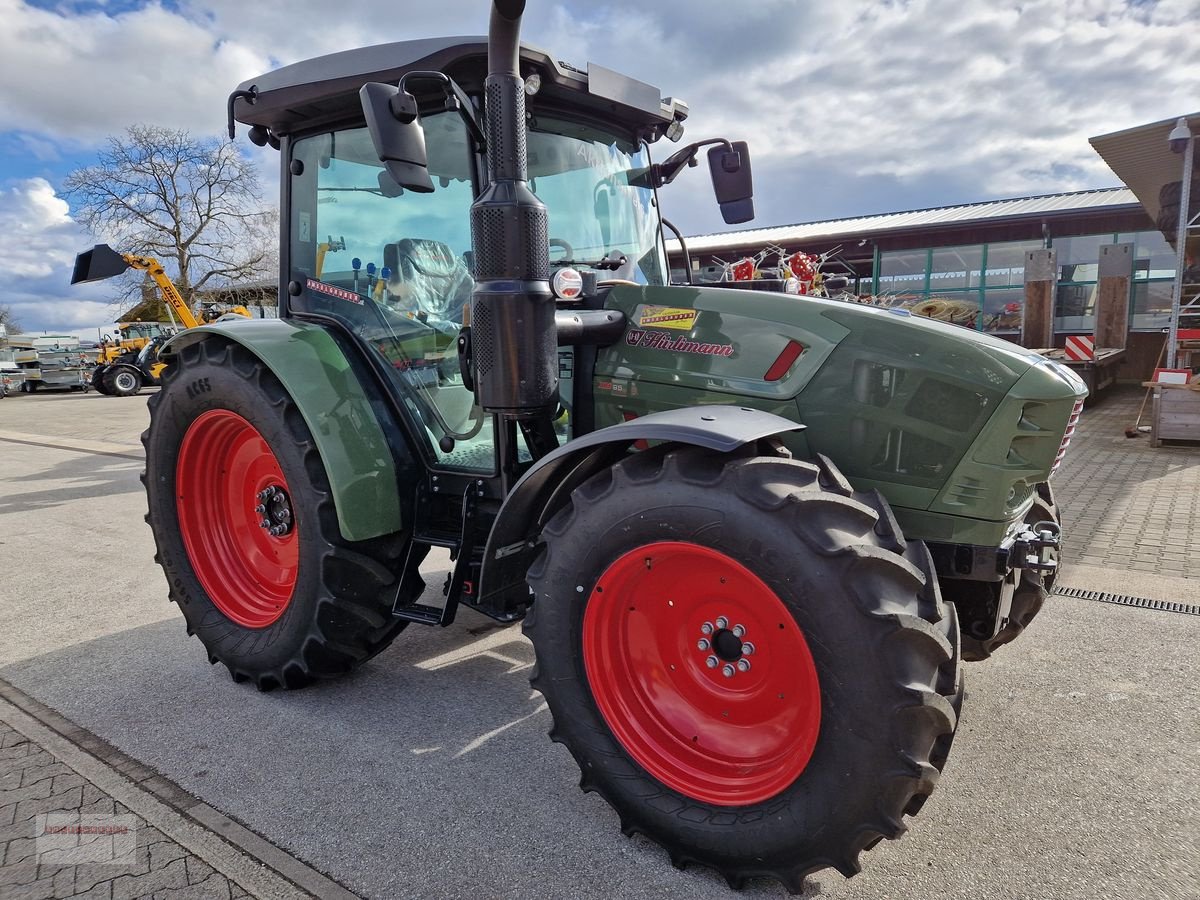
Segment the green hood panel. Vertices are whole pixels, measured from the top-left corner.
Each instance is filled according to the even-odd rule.
[[[164,355],[214,335],[238,343],[257,356],[278,377],[299,408],[312,435],[330,481],[340,529],[346,540],[359,541],[399,531],[402,525],[396,470],[391,450],[368,399],[342,350],[322,327],[293,320],[263,319],[211,324],[183,331],[163,346]]]
[[[595,383],[598,425],[683,404],[730,402],[731,393],[748,405],[790,416],[809,427],[792,451],[825,454],[861,489],[880,489],[904,519],[904,510],[936,512],[949,520],[970,518],[994,531],[1024,512],[1034,483],[1046,479],[1073,406],[1084,389],[1036,354],[998,338],[894,310],[778,293],[706,287],[622,287],[611,290],[606,306],[623,311],[629,323],[622,339],[598,355]],[[792,341],[805,348],[790,366],[773,367]]]

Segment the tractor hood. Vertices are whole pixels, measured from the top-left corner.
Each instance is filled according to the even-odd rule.
[[[827,453],[858,486],[884,488],[895,505],[1000,521],[1014,516],[1052,469],[1076,402],[1087,394],[1082,381],[1069,369],[1013,344],[964,328],[883,308],[776,293],[700,287],[620,287],[610,293],[607,305],[625,313],[628,324],[620,342],[600,352],[596,372],[597,426],[680,405],[737,402],[782,415],[809,426],[794,449],[802,454]]]
[[[604,354],[598,374],[641,381],[656,381],[773,400],[795,399],[812,381],[834,350],[845,342],[879,359],[907,360],[907,367],[938,372],[955,383],[972,384],[987,392],[1005,392],[1033,367],[1046,368],[1067,393],[1075,394],[1077,379],[1065,366],[1047,367],[1044,357],[1006,341],[969,329],[911,315],[905,311],[779,293],[699,287],[615,287],[606,305],[623,310],[629,324],[621,343]]]

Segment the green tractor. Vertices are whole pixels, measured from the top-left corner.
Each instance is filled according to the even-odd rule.
[[[580,763],[583,789],[601,792],[627,832],[655,839],[676,863],[715,866],[732,885],[764,875],[798,891],[806,874],[828,866],[852,876],[861,850],[900,835],[936,785],[954,736],[963,695],[960,663],[1016,636],[1040,606],[1056,567],[1059,527],[1046,482],[1061,459],[1086,390],[1067,369],[1014,346],[965,329],[879,309],[778,293],[670,283],[659,192],[704,152],[726,222],[753,217],[750,158],[745,144],[702,140],[653,162],[654,144],[680,138],[688,106],[650,86],[595,65],[579,70],[518,41],[524,0],[494,0],[489,38],[413,41],[358,49],[287,66],[242,85],[230,98],[229,118],[249,125],[252,142],[279,151],[282,183],[281,318],[189,328],[162,348],[167,364],[145,436],[149,516],[170,593],[213,662],[265,691],[347,673],[380,652],[409,624],[449,626],[462,605],[504,624],[521,620],[537,654],[532,684],[545,695],[555,722],[551,733]],[[440,600],[427,600],[418,566],[432,547],[447,548],[454,563]],[[317,272],[321,235],[344,235],[348,267]]]

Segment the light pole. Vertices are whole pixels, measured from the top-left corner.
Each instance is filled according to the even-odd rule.
[[[1175,368],[1178,337],[1178,328],[1182,305],[1183,274],[1185,267],[1186,247],[1188,230],[1191,187],[1193,173],[1195,140],[1186,118],[1180,117],[1167,138],[1172,152],[1183,154],[1183,175],[1181,183],[1179,216],[1176,233],[1176,269],[1173,288],[1171,313],[1169,325],[1166,367]]]

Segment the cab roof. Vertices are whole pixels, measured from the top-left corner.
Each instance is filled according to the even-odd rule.
[[[234,118],[243,124],[264,126],[277,136],[303,131],[359,116],[358,90],[367,82],[397,83],[407,71],[432,70],[446,73],[469,93],[481,92],[487,69],[487,37],[461,36],[389,43],[348,50],[291,64],[241,83],[237,90],[256,93],[253,103],[240,96],[234,102]],[[672,121],[682,121],[688,115],[688,104],[673,98],[662,98],[657,88],[592,63],[584,71],[552,58],[546,51],[522,43],[520,57],[523,77],[536,72],[541,80],[540,96],[619,121],[638,130],[647,130],[649,139],[656,139]]]

